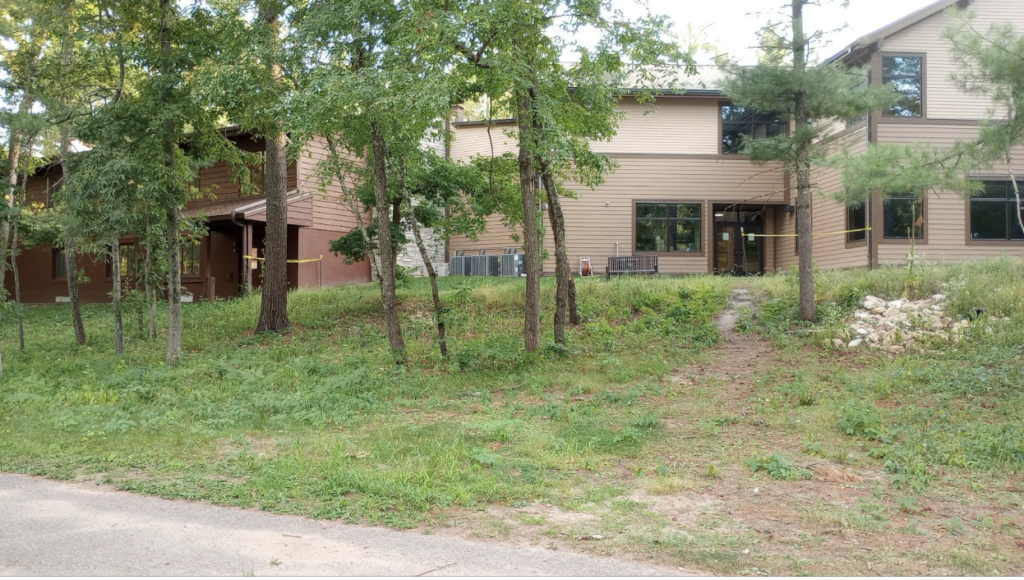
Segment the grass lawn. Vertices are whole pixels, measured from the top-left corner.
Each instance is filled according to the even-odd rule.
[[[690,571],[735,574],[1023,574],[1024,562],[1024,261],[1002,260],[959,266],[822,273],[819,278],[820,325],[797,322],[795,277],[582,279],[577,284],[584,324],[569,333],[570,347],[558,349],[547,335],[541,353],[522,352],[522,280],[442,278],[442,298],[449,307],[450,362],[437,355],[428,282],[416,279],[398,293],[413,368],[403,372],[390,365],[376,286],[363,285],[290,294],[291,333],[253,336],[259,298],[185,305],[185,359],[174,368],[162,364],[164,344],[130,335],[125,356],[114,355],[109,305],[85,307],[88,346],[75,344],[67,306],[26,307],[27,350],[19,353],[11,315],[3,323],[4,376],[0,383],[0,470],[106,484],[135,492],[362,523],[631,558]],[[960,345],[894,358],[879,351],[835,349],[830,344],[865,293],[898,299],[909,287],[912,298],[945,290],[956,316],[987,308]],[[760,311],[741,315],[738,332],[722,336],[713,321],[737,284],[751,289]],[[544,323],[550,332],[554,280],[544,280]]]

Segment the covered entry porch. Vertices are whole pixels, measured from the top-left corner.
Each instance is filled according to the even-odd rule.
[[[776,266],[775,254],[776,250],[776,221],[780,216],[785,215],[789,206],[782,204],[733,204],[715,203],[712,208],[711,249],[709,253],[711,272],[715,274],[744,276],[759,275],[775,270]]]

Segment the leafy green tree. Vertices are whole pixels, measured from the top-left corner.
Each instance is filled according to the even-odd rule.
[[[363,184],[372,184],[375,237],[370,241],[367,227],[360,222],[359,230],[367,248],[376,248],[374,270],[380,284],[386,332],[397,363],[407,364],[405,344],[398,316],[396,290],[397,252],[393,231],[400,225],[402,196],[399,187],[394,187],[403,160],[419,151],[420,142],[431,128],[440,126],[451,104],[451,78],[447,69],[453,50],[437,42],[438,12],[431,2],[376,0],[359,0],[343,3],[314,0],[295,13],[296,46],[302,48],[302,62],[311,63],[304,75],[309,79],[296,103],[297,133],[311,138],[319,134],[329,141],[333,155],[325,164],[338,171],[363,165],[367,170],[333,175],[343,186],[353,176]],[[352,195],[346,196],[358,220],[362,220],[361,211]]]
[[[211,33],[221,40],[214,56],[197,67],[194,74],[202,81],[195,86],[211,106],[223,111],[226,117],[243,128],[254,131],[265,140],[263,191],[267,201],[265,253],[261,308],[256,330],[280,332],[288,329],[287,300],[287,217],[288,119],[287,100],[295,92],[297,80],[303,77],[303,66],[287,66],[291,28],[286,21],[293,2],[282,0],[227,0],[215,4],[215,18]]]
[[[755,164],[781,163],[783,171],[796,177],[797,243],[799,257],[800,315],[806,321],[817,320],[813,266],[813,227],[811,205],[813,186],[811,173],[813,161],[825,157],[828,144],[826,139],[835,120],[855,119],[894,102],[896,95],[889,86],[873,85],[865,86],[866,70],[825,63],[816,67],[812,61],[812,47],[823,39],[825,32],[820,30],[808,32],[805,25],[804,7],[818,3],[807,0],[791,0],[789,22],[770,22],[760,39],[769,43],[761,49],[768,56],[755,66],[747,67],[732,64],[727,66],[729,77],[724,84],[723,90],[735,104],[761,113],[783,115],[790,123],[790,130],[778,136],[746,139],[741,149]]]
[[[668,23],[665,18],[649,16],[629,21],[607,1],[578,2],[561,0],[495,0],[488,2],[446,3],[460,32],[453,41],[463,57],[463,75],[473,78],[498,108],[510,110],[517,119],[520,195],[526,277],[524,340],[526,351],[536,351],[540,340],[540,274],[541,262],[537,183],[543,185],[555,241],[556,283],[555,341],[564,343],[566,322],[576,320],[573,282],[566,252],[564,223],[559,198],[570,194],[559,182],[570,178],[594,188],[615,165],[605,156],[593,153],[588,143],[613,137],[622,115],[617,109],[623,86],[639,86],[641,101],[649,101],[655,89],[671,86],[680,73],[692,72],[692,61],[668,40]],[[590,49],[575,40],[582,28],[595,28],[602,36],[596,47]],[[572,54],[579,62],[568,67],[562,62],[565,54]]]

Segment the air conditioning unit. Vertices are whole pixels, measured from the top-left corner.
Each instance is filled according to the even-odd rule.
[[[521,277],[525,272],[525,255],[516,253],[514,254],[507,253],[500,256],[500,276],[505,277]]]

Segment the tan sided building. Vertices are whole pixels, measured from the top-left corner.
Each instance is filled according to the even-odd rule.
[[[742,135],[762,136],[785,130],[784,121],[735,107],[717,87],[713,71],[706,71],[685,92],[660,96],[653,111],[626,96],[621,107],[627,114],[616,137],[592,147],[616,160],[619,167],[595,191],[568,183],[579,197],[563,201],[569,258],[574,267],[582,257],[591,259],[595,273],[602,274],[611,256],[658,256],[659,272],[671,274],[773,272],[796,264],[795,237],[795,195],[779,167],[756,166],[737,152]],[[828,60],[852,66],[869,66],[869,83],[891,83],[904,95],[899,104],[859,122],[838,124],[829,141],[854,153],[865,150],[870,142],[943,146],[975,138],[992,105],[982,99],[962,93],[951,79],[957,68],[942,35],[952,21],[950,9],[958,5],[976,12],[975,26],[984,31],[995,22],[1010,22],[1024,32],[1024,0],[941,0],[862,39]],[[987,182],[985,193],[969,200],[957,192],[879,192],[866,204],[849,208],[823,195],[814,196],[814,259],[823,268],[863,267],[905,263],[913,233],[917,253],[925,260],[943,262],[1009,255],[1024,256],[1024,235],[1016,221],[1016,208],[1005,167],[974,176]],[[515,151],[513,121],[455,123],[453,159]],[[479,240],[455,239],[450,242],[450,254],[499,253],[519,245],[495,216]],[[840,190],[841,178],[833,171],[816,166],[813,179],[817,192]],[[1024,175],[1024,155],[1016,155],[1015,172]],[[546,232],[544,248],[554,248],[544,211]],[[554,273],[553,251],[543,267],[545,273]]]

